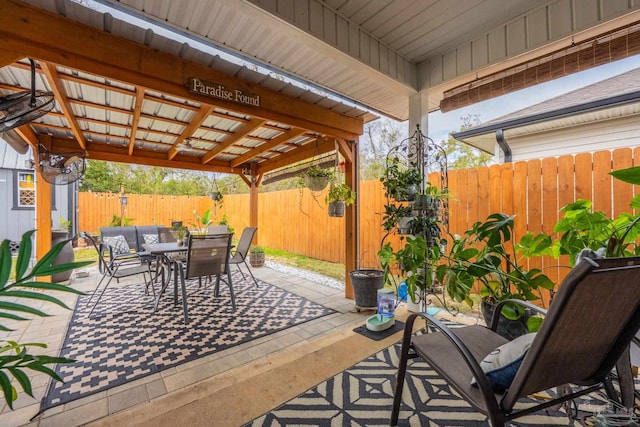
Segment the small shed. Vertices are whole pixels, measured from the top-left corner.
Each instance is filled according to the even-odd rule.
[[[35,174],[32,164],[34,157],[31,149],[22,154],[15,150],[11,145],[2,143],[0,147],[0,204],[5,207],[5,215],[0,216],[0,240],[8,239],[12,241],[12,248],[16,249],[23,233],[36,227],[36,214],[35,209],[36,197]],[[52,225],[54,229],[60,229],[63,221],[71,221],[72,229],[76,222],[75,211],[76,213],[77,185],[52,186],[52,208],[51,213]]]

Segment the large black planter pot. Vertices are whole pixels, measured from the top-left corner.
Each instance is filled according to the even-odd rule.
[[[377,309],[377,291],[383,287],[384,283],[384,272],[380,270],[355,270],[350,272],[350,276],[354,291],[356,309],[360,312],[360,309]]]
[[[70,263],[74,261],[74,254],[71,241],[69,241],[62,249],[57,258],[54,260],[53,265],[56,265]],[[68,232],[63,230],[52,230],[52,246],[62,241],[68,239]],[[68,280],[71,276],[72,270],[63,272],[52,275],[52,282],[56,283]]]
[[[527,321],[534,313],[526,309],[525,315],[516,320],[511,320],[505,317],[501,314],[498,321],[498,326],[496,332],[509,340],[512,340],[529,332],[527,326]],[[481,311],[486,324],[489,326],[495,310],[495,304],[483,300],[481,303]]]

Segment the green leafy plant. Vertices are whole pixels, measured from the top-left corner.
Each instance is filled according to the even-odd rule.
[[[326,203],[341,201],[345,202],[345,205],[352,205],[355,201],[356,195],[354,191],[348,185],[344,184],[337,184],[331,183],[329,191],[325,199]]]
[[[125,217],[121,220],[121,216],[117,215],[114,214],[111,219],[108,226],[112,227],[125,226],[129,226],[133,225],[133,220],[134,219]]]
[[[201,216],[194,208],[193,212],[195,219],[195,223],[190,224],[194,229],[195,234],[206,234],[209,226],[213,224],[214,222],[213,218],[211,218],[211,210],[206,210]]]
[[[398,224],[399,218],[407,217],[411,217],[411,207],[403,205],[397,205],[392,203],[392,204],[385,205],[385,211],[383,217],[383,223],[382,225],[385,231],[390,231],[394,229]]]
[[[59,217],[60,227],[61,229],[67,231],[68,233],[71,229],[71,226],[72,224],[70,220],[67,220],[62,216]]]
[[[540,269],[534,268],[528,270],[522,261],[526,258],[538,255],[551,255],[551,237],[541,233],[537,235],[527,234],[517,244],[513,239],[514,217],[500,213],[496,213],[488,216],[484,222],[478,222],[462,236],[454,236],[450,251],[445,258],[448,262],[437,266],[436,273],[438,280],[446,286],[447,293],[457,302],[463,301],[472,306],[474,301],[470,298],[471,289],[477,280],[481,283],[481,296],[486,303],[494,303],[506,299],[516,299],[534,301],[541,298],[540,289],[554,290],[554,283]],[[507,303],[501,312],[505,317],[512,320],[520,318],[524,313],[522,307]]]
[[[398,157],[393,157],[387,160],[386,168],[383,175],[380,179],[385,190],[385,195],[399,201],[409,201],[414,199],[415,195],[419,190],[422,183],[422,176],[418,168],[411,165],[407,167],[402,165]]]
[[[229,224],[229,220],[226,214],[224,214],[218,224],[221,225],[226,225],[228,230],[228,233],[232,233],[234,232],[234,228]]]
[[[188,231],[186,227],[182,226],[180,226],[173,229],[175,230],[177,239],[180,240],[184,239],[186,236],[187,231]]]
[[[565,206],[561,210],[564,214],[563,218],[554,226],[554,231],[561,234],[560,238],[554,242],[553,249],[556,258],[560,255],[569,255],[570,266],[574,265],[578,254],[584,249],[590,249],[594,251],[601,250],[601,255],[607,257],[621,257],[639,255],[640,251],[637,241],[640,236],[640,214],[633,215],[629,213],[622,213],[616,218],[610,218],[604,213],[600,211],[593,211],[591,201],[580,199]],[[633,197],[629,208],[640,209],[640,195]]]
[[[250,248],[250,252],[255,254],[264,253],[265,253],[265,250],[263,246],[255,245]]]
[[[309,177],[320,177],[331,178],[333,177],[333,173],[331,170],[319,167],[314,165],[315,166],[310,166],[306,171],[304,175],[308,176]]]
[[[55,244],[36,264],[31,270],[27,272],[32,253],[32,236],[36,230],[31,230],[22,236],[18,255],[15,266],[15,280],[11,283],[12,263],[9,240],[4,240],[0,246],[0,318],[18,321],[28,320],[24,315],[47,317],[46,313],[29,305],[27,301],[32,301],[38,305],[43,302],[53,303],[64,308],[69,309],[62,301],[48,294],[49,291],[65,292],[82,295],[83,293],[66,285],[47,282],[37,282],[36,278],[49,276],[91,264],[91,261],[78,262],[55,265],[53,263],[68,240]],[[25,371],[30,370],[44,373],[57,381],[63,381],[48,365],[75,362],[71,359],[42,355],[33,355],[28,352],[29,348],[48,348],[44,343],[20,343],[9,340],[0,340],[0,385],[6,402],[11,409],[18,396],[14,381],[22,388],[23,392],[33,397],[31,382]],[[0,323],[0,331],[7,332],[13,330]]]

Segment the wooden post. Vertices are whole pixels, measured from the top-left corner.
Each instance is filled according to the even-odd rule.
[[[360,194],[356,194],[356,202],[352,205],[346,207],[345,212],[345,298],[354,299],[354,293],[349,272],[356,269],[357,243],[357,219],[356,217]],[[354,140],[349,142],[343,141],[339,141],[339,149],[345,160],[345,183],[355,190],[358,188],[359,176],[358,167],[358,153],[357,144]]]
[[[249,223],[250,227],[258,228],[258,191],[263,175],[261,174],[256,176],[251,176],[250,195],[250,214]],[[254,236],[253,244],[258,244],[259,229]]]
[[[52,211],[52,185],[43,179],[38,163],[37,147],[34,147],[34,154],[36,161],[35,169],[36,185],[36,205],[35,210],[36,234],[36,256],[39,261],[51,248],[52,234],[51,235],[52,225],[51,213]],[[40,141],[47,149],[50,147],[50,135],[39,135]],[[43,280],[49,280],[44,277]]]

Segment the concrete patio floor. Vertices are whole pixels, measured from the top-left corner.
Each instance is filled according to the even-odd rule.
[[[0,425],[7,427],[19,426],[146,425],[188,425],[208,425],[241,425],[286,401],[314,385],[398,340],[400,332],[382,341],[374,341],[353,332],[353,328],[362,324],[370,312],[356,312],[353,300],[346,299],[342,291],[265,267],[252,269],[257,278],[334,309],[336,313],[275,333],[81,399],[49,409],[31,422],[29,420],[38,413],[40,401],[46,392],[49,378],[43,374],[32,375],[35,399],[22,393],[11,411],[4,403],[0,416]],[[54,316],[13,324],[17,330],[7,338],[21,342],[46,342],[50,347],[43,352],[50,355],[59,353],[72,312],[50,304],[41,308]],[[72,278],[72,286],[85,292],[92,292],[100,275],[93,269],[88,278]],[[75,295],[62,295],[62,299],[72,308],[75,303]]]

